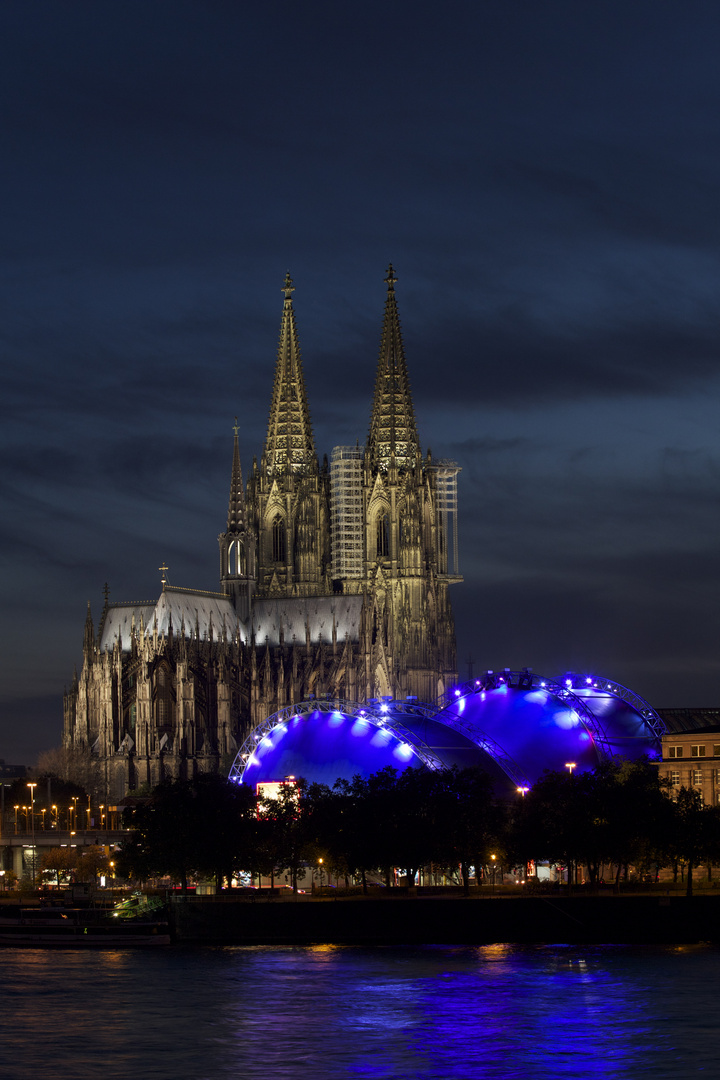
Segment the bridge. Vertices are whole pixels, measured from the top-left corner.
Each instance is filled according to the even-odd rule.
[[[0,834],[0,875],[3,879],[6,874],[14,873],[19,880],[33,875],[33,866],[37,876],[40,861],[43,851],[58,847],[74,847],[80,849],[95,845],[103,848],[109,857],[113,848],[131,836],[130,830],[118,829],[95,829],[70,831],[57,829],[36,830],[34,835],[29,831],[22,830],[15,832],[12,824],[9,829],[5,827]],[[4,882],[0,886],[1,891],[4,887]]]

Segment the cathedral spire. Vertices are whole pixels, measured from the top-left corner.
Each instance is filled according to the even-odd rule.
[[[267,436],[262,460],[270,475],[283,473],[287,468],[294,473],[305,474],[318,469],[303,375],[292,300],[293,284],[288,271],[283,285],[284,301],[279,344]]]
[[[84,630],[84,636],[83,649],[85,657],[88,658],[92,655],[94,644],[94,629],[90,601],[88,601],[85,625]]]
[[[239,450],[237,416],[233,426],[234,438],[230,490],[226,532],[219,535],[221,588],[223,592],[231,596],[238,615],[243,621],[248,617],[254,585],[254,574],[255,560],[253,534],[248,521]]]
[[[421,453],[415,421],[394,286],[397,280],[391,263],[385,281],[388,287],[368,443],[368,452],[371,465],[387,468],[393,459],[398,468],[412,468]]]
[[[238,438],[238,424],[236,415],[233,428],[234,434],[234,444],[227,524],[227,533],[243,531],[245,527],[245,501]]]

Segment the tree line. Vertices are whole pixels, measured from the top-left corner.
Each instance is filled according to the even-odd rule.
[[[703,806],[699,793],[692,789],[669,790],[651,761],[611,761],[588,773],[547,772],[534,786],[510,802],[496,798],[489,777],[479,769],[433,771],[409,768],[399,773],[389,767],[369,776],[337,781],[333,787],[300,781],[282,786],[277,798],[260,798],[249,788],[212,775],[186,781],[166,780],[128,814],[133,836],[123,846],[116,863],[120,875],[141,880],[168,875],[185,888],[190,877],[215,878],[218,888],[242,871],[274,880],[284,874],[294,890],[309,867],[319,867],[346,882],[360,882],[366,892],[369,878],[380,874],[389,886],[400,867],[407,883],[413,883],[419,870],[429,868],[457,876],[468,893],[474,867],[476,883],[491,863],[508,868],[546,861],[567,867],[569,881],[583,874],[592,886],[611,873],[616,887],[630,865],[639,872],[656,874],[661,867],[683,868],[690,894],[696,867],[720,862],[720,808]]]

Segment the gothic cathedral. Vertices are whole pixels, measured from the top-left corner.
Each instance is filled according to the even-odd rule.
[[[277,710],[314,697],[364,702],[387,696],[433,701],[457,678],[455,632],[447,587],[459,577],[457,542],[457,464],[422,454],[415,421],[395,294],[396,279],[391,266],[367,446],[340,446],[320,464],[314,444],[292,299],[293,284],[287,275],[267,436],[259,465],[254,459],[247,486],[243,483],[236,423],[226,530],[220,535],[220,592],[173,587],[163,572],[162,591],[157,602],[109,603],[108,590],[96,632],[88,604],[81,673],[76,675],[64,703],[64,746],[88,749],[96,760],[108,800],[120,800],[126,792],[164,779],[228,769],[248,730]]]

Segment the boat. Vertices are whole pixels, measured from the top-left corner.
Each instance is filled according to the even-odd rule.
[[[75,948],[96,947],[156,946],[171,944],[169,924],[162,911],[146,905],[136,904],[137,912],[131,916],[126,913],[121,915],[115,910],[67,908],[23,907],[16,905],[0,906],[0,945],[32,947],[58,946]]]

